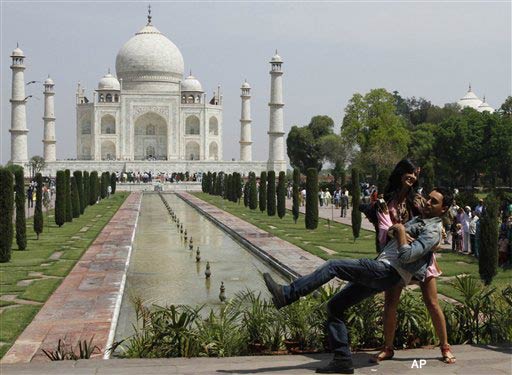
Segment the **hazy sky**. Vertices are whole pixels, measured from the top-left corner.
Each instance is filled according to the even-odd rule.
[[[478,96],[486,95],[488,103],[497,109],[511,92],[511,1],[451,2],[446,1],[302,2],[152,2],[153,25],[177,45],[184,58],[186,74],[191,69],[209,96],[220,83],[224,97],[224,160],[239,159],[240,111],[240,86],[245,78],[252,86],[252,116],[253,160],[266,160],[268,156],[268,108],[270,81],[268,62],[277,48],[284,61],[285,132],[293,125],[306,125],[314,114],[330,115],[339,128],[347,102],[355,92],[365,93],[374,88],[384,87],[389,91],[398,90],[403,97],[424,97],[439,105],[456,101],[466,93],[469,81]],[[109,67],[115,72],[115,58],[121,46],[146,24],[147,2],[93,2],[79,1],[30,2],[1,0],[1,157],[0,164],[10,159],[10,97],[11,85],[10,54],[18,41],[26,56],[25,79],[42,81],[49,73],[55,82],[57,159],[76,158],[75,90],[78,80],[87,88],[87,97],[92,98],[92,91]],[[27,86],[26,95],[35,95],[27,103],[29,157],[43,154],[43,86],[39,83]]]

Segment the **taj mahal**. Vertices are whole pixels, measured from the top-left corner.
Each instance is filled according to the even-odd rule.
[[[100,79],[96,90],[89,97],[79,82],[76,92],[76,160],[56,160],[56,119],[54,111],[55,84],[49,76],[44,83],[44,158],[46,162],[45,173],[53,175],[60,169],[110,171],[199,172],[214,171],[231,173],[235,171],[245,174],[251,171],[258,173],[265,170],[286,171],[283,113],[282,59],[276,52],[270,61],[270,90],[268,135],[269,141],[269,156],[267,161],[252,161],[252,152],[250,100],[252,87],[246,81],[241,84],[240,157],[239,161],[222,161],[223,99],[219,85],[210,97],[206,95],[200,82],[191,73],[184,79],[184,59],[178,47],[154,26],[150,7],[146,24],[122,46],[117,54],[114,75],[110,71]],[[11,162],[24,165],[28,162],[27,143],[28,132],[25,111],[24,52],[18,47],[11,53],[13,78],[12,92],[11,141]]]

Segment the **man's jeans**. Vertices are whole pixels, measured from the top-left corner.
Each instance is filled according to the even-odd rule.
[[[350,307],[373,295],[390,288],[400,282],[401,278],[397,271],[387,264],[380,261],[367,259],[338,259],[327,261],[311,274],[299,278],[283,289],[286,300],[290,302],[295,300],[312,292],[335,277],[345,280],[350,282],[330,300],[327,307],[328,317],[327,324],[328,336],[331,349],[338,358],[352,358],[348,342],[348,333],[342,318],[344,311]]]

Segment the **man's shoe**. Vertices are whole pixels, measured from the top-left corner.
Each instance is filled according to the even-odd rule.
[[[329,374],[353,374],[354,372],[353,363],[351,359],[333,359],[327,366],[320,368],[316,368],[316,373]]]
[[[269,273],[263,273],[263,277],[266,285],[268,289],[272,296],[272,300],[274,305],[278,310],[287,305],[286,299],[283,292],[283,286],[278,284],[274,281]]]

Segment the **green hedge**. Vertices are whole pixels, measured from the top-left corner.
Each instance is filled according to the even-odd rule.
[[[279,174],[277,192],[277,209],[278,217],[282,219],[285,215],[286,211],[286,173],[282,171]]]
[[[259,208],[261,212],[265,211],[267,207],[267,175],[266,171],[262,171],[260,175],[259,190]]]
[[[65,185],[66,181],[65,171],[57,171],[56,178],[56,188],[55,211],[55,222],[60,228],[66,221],[66,189]]]
[[[318,217],[319,213],[318,208],[318,172],[316,168],[308,168],[306,178],[306,203],[305,208],[306,212],[305,217],[305,225],[306,229],[315,230],[318,226]]]
[[[267,189],[267,215],[270,216],[275,216],[276,212],[276,178],[275,171],[268,171],[267,176],[268,176]]]
[[[39,239],[39,235],[43,232],[44,221],[43,218],[42,201],[43,197],[42,195],[43,179],[41,173],[37,173],[35,177],[36,187],[36,198],[34,215],[33,224],[33,228],[37,236],[37,239]]]
[[[300,172],[298,168],[294,168],[293,173],[293,192],[292,196],[293,202],[292,207],[292,211],[294,222],[296,223],[299,216],[299,194],[300,176]]]
[[[12,244],[14,233],[13,223],[14,205],[14,176],[7,168],[0,168],[0,234],[0,262],[8,262],[11,257]]]

